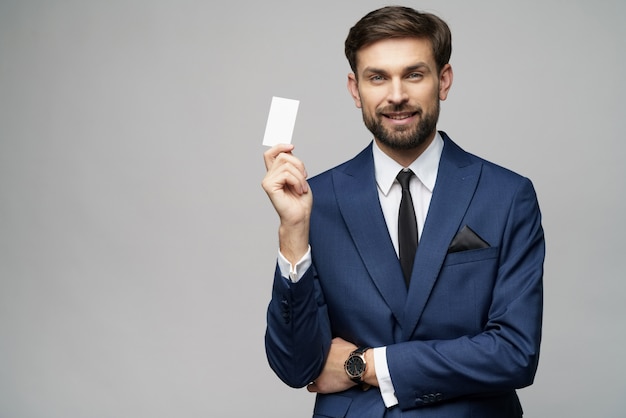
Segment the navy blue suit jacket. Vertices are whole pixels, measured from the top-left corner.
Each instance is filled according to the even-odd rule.
[[[293,387],[302,387],[315,379],[321,371],[333,337],[338,336],[355,344],[375,347],[386,346],[389,370],[399,403],[396,407],[386,410],[377,387],[364,392],[356,387],[337,394],[317,395],[314,417],[519,417],[522,413],[515,389],[532,384],[538,363],[541,334],[544,238],[536,195],[530,180],[465,152],[443,132],[444,145],[435,187],[415,259],[410,288],[406,288],[401,270],[378,199],[371,144],[352,160],[310,179],[313,201],[310,238],[313,265],[296,285],[281,276],[277,267],[267,316],[266,351],[271,367],[284,382]],[[451,243],[465,225],[487,242],[487,247],[458,251],[450,250]]]

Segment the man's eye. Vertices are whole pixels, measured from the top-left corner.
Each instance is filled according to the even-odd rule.
[[[370,80],[375,82],[379,81],[383,81],[385,79],[382,76],[378,75],[374,75],[370,77]]]
[[[410,73],[408,76],[409,79],[418,79],[422,78],[422,74],[420,73]]]

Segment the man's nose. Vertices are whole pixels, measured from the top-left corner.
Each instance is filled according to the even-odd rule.
[[[395,104],[400,104],[404,103],[408,101],[408,94],[404,85],[400,79],[394,79],[390,84],[390,88],[388,98],[388,102]]]

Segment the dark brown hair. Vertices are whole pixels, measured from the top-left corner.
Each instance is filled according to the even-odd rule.
[[[353,72],[357,74],[357,54],[358,50],[381,40],[395,38],[418,38],[430,40],[438,72],[448,63],[451,55],[451,33],[449,27],[441,18],[429,13],[423,13],[407,7],[397,6],[388,6],[368,13],[351,28],[345,42],[345,53]]]

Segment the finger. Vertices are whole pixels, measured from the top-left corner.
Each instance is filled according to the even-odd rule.
[[[294,167],[299,170],[303,177],[307,178],[307,173],[304,165],[302,161],[291,153],[281,152],[274,159],[271,163],[271,167],[267,171],[278,170],[285,166],[290,165]]]
[[[314,381],[308,385],[307,386],[307,391],[311,393],[316,393],[318,390],[317,386]]]
[[[308,192],[309,187],[306,178],[306,172],[301,162],[294,158],[285,159],[285,157],[279,157],[280,161],[276,161],[273,166],[266,175],[264,181],[264,189],[269,189],[274,190],[283,188],[286,185],[293,187],[299,194]]]
[[[301,161],[290,155],[284,154],[280,154],[276,159],[271,167],[266,174],[267,177],[272,178],[279,178],[287,172],[302,182],[306,181],[306,171]]]
[[[281,167],[281,165],[291,165],[295,167],[304,174],[306,170],[302,161],[298,158],[293,155],[294,154],[282,152],[277,155],[271,163],[270,170]]]
[[[308,175],[305,167],[302,161],[296,157],[290,152],[294,147],[287,146],[283,151],[276,153],[280,149],[274,149],[265,153],[264,157],[267,171],[271,171],[275,169],[280,169],[281,166],[285,164],[290,164],[294,166],[301,171],[302,175],[306,178]]]
[[[282,153],[290,153],[295,147],[291,144],[277,144],[264,152],[264,158],[265,166],[268,171],[272,166],[276,157]]]
[[[304,193],[308,191],[308,184],[305,176],[301,168],[295,166],[289,162],[281,162],[279,163],[275,163],[274,167],[267,173],[262,182],[263,188],[267,191],[273,191],[282,189],[286,186],[291,186],[300,193]]]
[[[306,181],[301,176],[298,172],[283,171],[279,174],[273,179],[272,178],[273,183],[269,186],[275,191],[281,190],[293,192],[298,195],[302,195],[308,191],[308,185]]]

